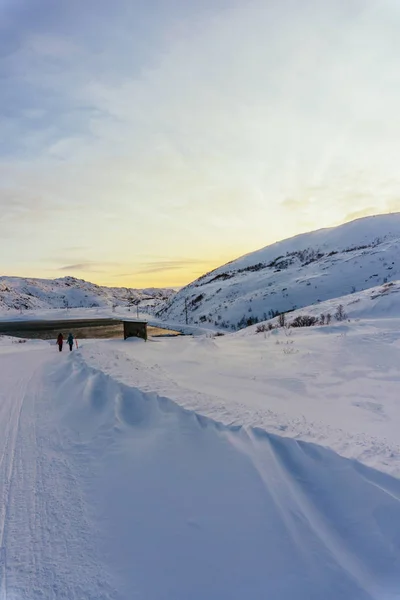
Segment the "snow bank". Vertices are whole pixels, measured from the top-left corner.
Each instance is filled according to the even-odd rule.
[[[77,352],[55,369],[51,376],[52,383],[58,391],[56,399],[49,407],[63,436],[62,447],[71,460],[75,484],[86,490],[86,499],[98,528],[98,547],[103,559],[119,577],[121,597],[182,600],[261,599],[267,598],[283,600],[392,599],[400,598],[400,481],[344,458],[317,445],[280,437],[255,428],[228,427],[190,410],[185,410],[167,398],[118,383],[111,377],[86,365]]]
[[[87,363],[127,385],[173,399],[181,406],[204,414],[217,421],[262,428],[269,432],[323,445],[348,458],[358,460],[369,466],[400,477],[400,449],[399,440],[400,418],[399,396],[400,374],[400,319],[381,319],[335,323],[329,326],[293,329],[279,329],[255,335],[255,330],[213,338],[202,336],[159,340],[155,343],[128,344],[122,341],[85,342],[80,349]]]
[[[29,352],[34,349],[42,349],[49,346],[49,342],[42,340],[29,340],[21,338],[11,337],[13,336],[0,335],[0,349],[6,354],[15,351],[25,351]]]

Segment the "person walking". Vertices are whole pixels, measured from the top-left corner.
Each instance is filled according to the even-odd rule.
[[[59,350],[60,352],[62,351],[63,343],[63,338],[64,340],[62,333],[59,333],[58,337],[57,338],[57,345],[59,346]]]
[[[73,347],[74,338],[71,332],[69,332],[67,340],[69,346],[71,352]]]

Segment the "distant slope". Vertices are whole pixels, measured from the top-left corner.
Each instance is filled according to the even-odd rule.
[[[114,305],[121,305],[126,306],[139,301],[160,301],[165,300],[175,293],[172,289],[155,289],[111,288],[94,284],[72,277],[66,277],[54,280],[10,277],[0,277],[0,309],[19,309],[28,310],[33,309],[95,307],[110,307]]]
[[[400,281],[393,281],[382,285],[373,287],[363,291],[350,294],[308,306],[286,314],[285,323],[290,326],[298,317],[310,316],[318,319],[315,325],[321,325],[337,324],[338,320],[336,316],[337,310],[340,305],[343,307],[343,321],[345,325],[347,320],[364,320],[385,318],[389,320],[399,318],[400,316]],[[260,323],[236,334],[240,337],[264,331],[263,323]],[[279,326],[279,317],[268,321],[269,326]]]
[[[189,323],[208,323],[234,330],[271,317],[275,311],[285,312],[373,287],[400,278],[399,252],[400,248],[400,212],[357,220],[335,228],[325,229],[301,235],[274,244],[233,261],[201,277],[181,290],[164,305],[158,314],[160,318],[184,322],[187,314]]]

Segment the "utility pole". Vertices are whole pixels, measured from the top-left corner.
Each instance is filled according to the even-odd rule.
[[[188,323],[188,312],[187,301],[187,297],[185,297],[185,319],[187,325]]]
[[[140,299],[136,298],[134,301],[133,298],[131,304],[134,305],[136,305],[137,317],[138,320],[139,316],[139,307]]]

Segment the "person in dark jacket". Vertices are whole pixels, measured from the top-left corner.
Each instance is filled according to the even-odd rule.
[[[63,338],[64,340],[62,333],[60,333],[57,338],[57,345],[59,346],[59,350],[60,352],[62,351],[63,343]]]
[[[68,335],[67,342],[69,346],[70,350],[71,352],[73,347],[74,338],[71,332]]]

